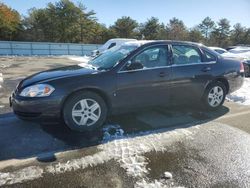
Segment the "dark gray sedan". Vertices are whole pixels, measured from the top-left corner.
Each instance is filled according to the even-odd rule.
[[[217,53],[202,45],[190,42],[170,41],[138,41],[136,42],[130,42],[118,47],[115,47],[100,55],[88,63],[40,72],[21,81],[10,98],[10,103],[13,108],[15,114],[22,119],[43,120],[62,119],[72,130],[81,131],[87,131],[96,129],[103,125],[108,115],[145,107],[158,105],[162,106],[166,106],[193,102],[200,103],[207,109],[214,110],[220,107],[223,103],[227,94],[236,90],[242,86],[244,78],[244,68],[241,61],[223,58]]]

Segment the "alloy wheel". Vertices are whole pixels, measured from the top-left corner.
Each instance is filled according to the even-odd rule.
[[[91,99],[83,99],[79,101],[73,106],[72,113],[72,117],[75,123],[79,126],[90,126],[94,124],[100,119],[101,113],[101,108],[99,104],[95,100]]]
[[[223,89],[219,86],[216,86],[214,87],[209,91],[208,96],[208,102],[211,107],[218,107],[221,103],[223,101],[224,93]]]

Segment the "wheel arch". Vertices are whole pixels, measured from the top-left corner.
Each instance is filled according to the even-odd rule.
[[[61,113],[60,113],[62,118],[63,109],[66,102],[71,96],[77,94],[75,93],[87,91],[93,92],[97,94],[103,99],[107,106],[108,111],[108,115],[111,111],[111,101],[105,92],[100,89],[96,88],[80,88],[82,89],[78,89],[70,93],[65,97],[61,103]]]
[[[208,82],[205,88],[206,88],[205,91],[206,91],[209,86],[210,85],[215,82],[220,82],[225,85],[226,89],[226,94],[228,94],[230,89],[229,83],[227,79],[223,77],[217,77],[219,78],[214,78],[216,79],[209,81],[211,82]]]

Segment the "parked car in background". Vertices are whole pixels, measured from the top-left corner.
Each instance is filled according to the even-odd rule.
[[[114,47],[85,64],[71,66],[40,72],[25,79],[20,82],[10,98],[10,103],[15,114],[22,119],[33,119],[43,120],[55,118],[63,120],[67,126],[76,131],[88,131],[96,129],[102,126],[108,115],[115,114],[140,108],[151,106],[165,106],[181,104],[193,102],[200,103],[207,109],[214,110],[218,109],[223,103],[227,94],[237,90],[242,86],[244,79],[244,70],[242,62],[238,60],[224,58],[220,55],[212,50],[202,45],[190,42],[170,41],[134,41],[123,45]]]
[[[211,49],[215,51],[220,54],[222,54],[228,52],[228,51],[222,48],[218,47],[208,47]]]
[[[237,48],[241,48],[241,47],[245,48],[246,47],[250,48],[250,45],[240,44],[239,44],[235,46],[230,46],[226,48],[227,51]]]
[[[229,50],[227,53],[223,53],[222,56],[224,57],[238,59],[242,61],[243,61],[245,72],[245,76],[248,77],[250,76],[250,47],[246,46],[238,46],[233,49]]]
[[[250,47],[246,46],[237,46],[237,47],[230,50],[228,51],[235,54],[244,53],[250,52]]]
[[[102,53],[107,50],[115,46],[117,46],[121,45],[126,42],[135,41],[136,41],[136,39],[132,39],[120,38],[114,38],[116,39],[111,39],[107,41],[104,45],[102,45],[99,49],[92,51],[91,56],[94,57],[95,57],[101,53]]]
[[[238,46],[230,46],[225,49],[228,51],[237,47]]]

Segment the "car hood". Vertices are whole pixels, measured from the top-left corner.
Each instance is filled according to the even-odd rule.
[[[28,77],[20,82],[18,89],[21,88],[27,87],[27,86],[42,82],[61,78],[77,76],[82,75],[93,74],[99,72],[99,71],[86,65],[85,68],[81,63],[81,66],[77,65],[63,67],[55,69],[45,71],[37,73]]]

